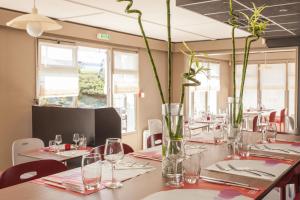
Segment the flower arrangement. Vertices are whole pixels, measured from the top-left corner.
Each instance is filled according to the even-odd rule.
[[[170,0],[166,0],[167,16],[167,32],[168,38],[167,42],[168,46],[168,94],[166,99],[162,89],[160,80],[157,71],[157,66],[153,57],[152,52],[149,45],[148,38],[144,30],[142,19],[142,12],[137,9],[133,9],[133,0],[116,0],[119,2],[128,2],[126,7],[125,12],[129,14],[137,14],[138,18],[137,18],[140,30],[143,37],[153,72],[159,92],[162,104],[168,107],[167,112],[164,118],[168,131],[168,135],[170,139],[179,139],[183,136],[181,132],[182,128],[183,116],[179,116],[180,113],[182,112],[185,95],[185,88],[192,86],[198,86],[201,84],[199,80],[196,79],[196,75],[199,73],[205,73],[208,69],[205,67],[201,66],[200,62],[197,58],[195,52],[188,47],[186,43],[183,43],[186,51],[181,50],[182,53],[189,57],[189,68],[188,72],[184,73],[182,77],[181,89],[181,93],[178,114],[178,119],[175,131],[171,128],[171,107],[172,75],[172,53],[171,30],[171,18],[170,20],[171,13],[170,4]]]
[[[267,6],[256,7],[254,3],[252,3],[253,7],[252,12],[253,13],[249,16],[241,11],[239,14],[244,17],[247,22],[247,29],[250,35],[246,37],[245,41],[244,50],[241,82],[240,89],[240,93],[238,98],[238,102],[239,108],[236,108],[237,102],[236,76],[236,44],[235,39],[236,41],[235,33],[236,29],[240,27],[239,22],[240,18],[238,14],[234,11],[233,6],[232,0],[229,0],[229,12],[230,16],[229,23],[232,27],[232,55],[233,77],[233,115],[234,113],[233,120],[233,126],[237,128],[237,126],[241,124],[243,115],[243,105],[242,107],[244,88],[245,82],[247,69],[248,65],[249,54],[251,49],[251,45],[261,37],[264,33],[267,27],[268,22],[262,15],[262,13]]]

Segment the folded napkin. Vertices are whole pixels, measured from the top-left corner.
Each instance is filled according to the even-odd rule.
[[[140,152],[134,152],[129,155],[131,155],[138,158],[142,158],[152,160],[158,161],[162,161],[162,155],[161,151],[142,151]]]
[[[63,151],[56,154],[64,156],[69,157],[82,156],[87,154],[90,152],[87,150],[71,150],[67,151]]]
[[[298,143],[270,143],[266,144],[257,144],[252,146],[251,149],[266,152],[270,152],[284,154],[300,155],[300,144]]]
[[[225,161],[221,161],[207,167],[206,169],[210,171],[216,171],[231,174],[249,177],[255,178],[259,179],[274,180],[279,177],[282,173],[290,167],[290,165],[285,163],[277,162],[271,162],[267,160],[227,160]],[[262,176],[260,176],[247,172],[241,170],[250,170],[256,173],[258,173]],[[272,173],[275,177],[266,175],[262,172]],[[235,168],[239,170],[239,171],[234,170],[230,168],[228,164],[230,164]],[[224,169],[219,169],[221,168],[216,166],[218,165],[220,166]]]

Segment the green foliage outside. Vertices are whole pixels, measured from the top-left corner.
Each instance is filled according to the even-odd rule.
[[[105,82],[103,75],[100,74],[87,71],[81,69],[80,71],[79,80],[80,96],[85,95],[95,96],[99,96],[104,94],[104,80]]]

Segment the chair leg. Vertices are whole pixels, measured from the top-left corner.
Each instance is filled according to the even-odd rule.
[[[300,176],[298,175],[296,175],[294,179],[296,179],[294,181],[295,193],[299,193],[300,192],[299,183]]]
[[[280,188],[280,200],[286,200],[286,187],[284,186]]]

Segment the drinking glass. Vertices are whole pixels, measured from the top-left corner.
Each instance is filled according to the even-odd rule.
[[[100,154],[95,153],[91,153],[87,155],[84,155],[82,158],[82,162],[81,169],[82,179],[84,186],[86,190],[96,190],[100,188],[102,168],[101,164],[101,158]]]
[[[49,146],[49,151],[54,151],[55,153],[56,149],[56,144],[55,140],[49,140],[49,144],[48,148]]]
[[[60,152],[60,147],[59,146],[62,142],[62,136],[60,135],[56,135],[55,138],[55,142],[57,146],[58,152]]]
[[[219,144],[223,142],[222,141],[224,140],[224,133],[223,126],[220,124],[214,124],[213,128],[213,132],[214,142],[215,144]]]
[[[80,137],[78,133],[74,133],[73,136],[73,140],[75,144],[75,148],[77,151],[78,147],[78,143],[80,139]]]
[[[86,137],[82,135],[79,140],[79,146],[83,148],[86,148],[87,146],[87,138]]]
[[[122,183],[121,183],[115,179],[115,173],[114,175],[115,169],[115,167],[116,163],[120,161],[124,156],[124,152],[122,143],[120,138],[108,138],[106,141],[106,143],[104,153],[104,157],[112,166],[112,180],[106,183],[105,184],[106,187],[113,189],[122,187]]]
[[[270,123],[267,128],[266,133],[266,140],[270,143],[274,143],[276,140],[277,131],[277,127],[275,123]]]
[[[184,142],[186,142],[191,139],[191,133],[188,122],[185,122],[184,127],[184,132],[183,136]]]
[[[183,183],[182,174],[182,162],[184,158],[184,149],[183,140],[181,139],[170,139],[168,142],[167,148],[166,157],[169,161],[171,169],[170,168],[170,172],[168,172],[167,176],[170,180],[167,183],[168,186],[175,187],[177,188],[182,187]]]
[[[183,173],[184,181],[189,184],[196,184],[200,176],[201,168],[201,163],[202,151],[198,150],[200,149],[190,148],[185,148],[185,158],[183,161]]]
[[[240,156],[246,158],[247,156],[248,158],[250,154],[251,144],[251,133],[247,132],[241,132],[241,136],[239,140],[237,146],[238,144],[238,152]]]

